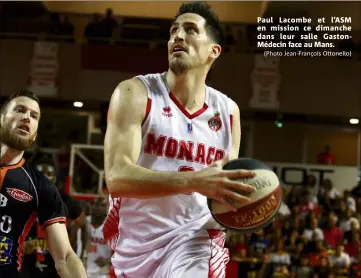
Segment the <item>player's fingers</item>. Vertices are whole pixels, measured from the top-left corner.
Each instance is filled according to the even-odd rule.
[[[225,202],[232,207],[233,210],[237,210],[240,206],[247,204],[251,201],[250,198],[247,197],[230,190],[224,189],[222,192],[224,202]]]
[[[230,179],[238,179],[251,178],[255,177],[256,173],[253,171],[246,170],[240,169],[242,170],[239,169],[235,170],[225,170],[221,171],[220,176],[229,178]]]
[[[238,192],[238,194],[242,194],[242,192],[246,194],[255,192],[256,191],[255,187],[252,186],[239,181],[234,180],[222,179],[223,180],[219,182],[223,185],[221,186],[224,187],[228,189],[232,189],[234,191]]]

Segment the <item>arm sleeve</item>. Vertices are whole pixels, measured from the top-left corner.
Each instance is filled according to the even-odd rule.
[[[39,199],[38,212],[38,216],[39,222],[43,229],[50,225],[54,223],[66,223],[66,210],[56,186],[45,177],[42,177],[40,182]]]

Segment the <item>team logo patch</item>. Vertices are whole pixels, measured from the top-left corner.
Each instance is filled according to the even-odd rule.
[[[171,111],[171,107],[170,106],[166,106],[164,107],[163,108],[162,115],[166,117],[171,117],[173,116]]]
[[[222,122],[220,117],[220,113],[217,111],[211,119],[209,119],[208,124],[211,130],[216,131],[216,132],[220,130],[222,126]]]
[[[13,188],[7,188],[6,190],[9,195],[15,199],[22,202],[28,202],[32,200],[34,198],[31,195],[21,190]]]

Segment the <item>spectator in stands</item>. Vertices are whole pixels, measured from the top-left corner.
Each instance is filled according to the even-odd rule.
[[[351,239],[345,239],[346,243],[344,247],[346,253],[350,256],[351,260],[351,262],[355,262],[361,253],[361,247],[360,232],[358,229],[351,234]]]
[[[354,197],[352,196],[350,191],[349,190],[345,190],[344,193],[344,200],[346,204],[347,208],[351,209],[354,212],[356,212],[356,202]]]
[[[60,19],[59,34],[59,35],[73,37],[74,35],[74,26],[69,20],[68,16],[66,15],[61,15]]]
[[[324,151],[318,154],[317,159],[317,163],[322,164],[330,165],[334,165],[335,161],[335,159],[334,154],[331,153],[331,149],[330,145],[326,145]]]
[[[310,264],[309,260],[307,256],[303,256],[301,259],[300,264],[292,267],[292,273],[291,277],[294,278],[312,278],[313,273],[313,269],[310,265]]]
[[[318,266],[314,267],[314,274],[313,278],[330,278],[331,273],[330,264],[328,260],[328,258],[323,256],[323,257],[320,258],[320,263]]]
[[[335,254],[331,255],[329,258],[330,263],[333,268],[334,272],[338,274],[339,275],[344,275],[348,276],[351,263],[350,256],[346,253],[344,252],[344,248],[342,244],[338,244],[336,248],[336,250]]]
[[[357,224],[357,226],[359,226],[359,222],[357,218],[353,217],[354,216],[354,212],[349,208],[348,208],[345,215],[341,216],[342,217],[340,221],[340,226],[341,230],[345,233],[349,231],[351,231],[351,226],[352,222],[356,222]]]
[[[61,15],[57,13],[55,13],[50,16],[51,22],[51,32],[49,32],[53,35],[59,36],[70,37],[70,39],[72,39],[74,35],[74,26],[69,20],[68,16],[66,15]],[[69,38],[60,38],[57,40],[69,40]]]
[[[310,222],[311,222],[307,229],[304,232],[304,237],[309,241],[313,240],[314,235],[316,235],[317,239],[322,241],[324,240],[324,236],[323,232],[319,227],[318,223],[318,219],[315,217],[313,217]]]
[[[256,234],[251,236],[251,240],[249,244],[250,248],[250,255],[255,258],[261,259],[269,250],[271,246],[271,245],[270,241],[266,238],[265,237],[264,230],[261,230],[260,232]]]
[[[97,38],[101,38],[102,37],[101,32],[101,28],[100,21],[101,17],[98,13],[94,13],[91,20],[87,25],[85,29],[84,35],[85,37],[88,41],[88,43],[95,43],[99,41],[95,39]]]
[[[343,234],[342,230],[337,226],[338,217],[332,212],[330,212],[329,215],[328,220],[329,222],[328,227],[325,228],[323,232],[324,232],[324,237],[326,242],[331,248],[335,248],[341,243],[342,243],[343,238]]]
[[[276,266],[290,266],[291,264],[291,259],[290,255],[284,248],[284,240],[282,239],[278,239],[278,240],[276,243],[275,248],[273,252],[269,254],[269,257],[270,263],[275,265]]]
[[[308,214],[312,212],[314,212],[317,216],[320,212],[317,203],[315,202],[313,197],[309,189],[305,189],[303,194],[301,198],[300,211],[302,219],[305,219]]]
[[[113,10],[109,8],[106,11],[106,15],[104,19],[100,22],[101,30],[101,37],[106,38],[111,38],[113,34],[113,31],[116,27],[117,29],[118,24],[113,14]]]

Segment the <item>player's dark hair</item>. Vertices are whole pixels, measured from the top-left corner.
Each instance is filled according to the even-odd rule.
[[[207,33],[212,39],[213,41],[222,46],[224,43],[224,36],[221,27],[219,19],[210,5],[205,2],[199,1],[184,3],[179,9],[177,14],[175,18],[177,18],[181,15],[188,13],[196,14],[204,18],[206,22],[205,26]]]
[[[19,97],[26,97],[31,99],[35,101],[40,105],[40,102],[38,96],[33,92],[29,90],[25,89],[14,93],[9,96],[1,106],[0,113],[3,114],[7,111],[6,110],[8,103],[15,99]]]

